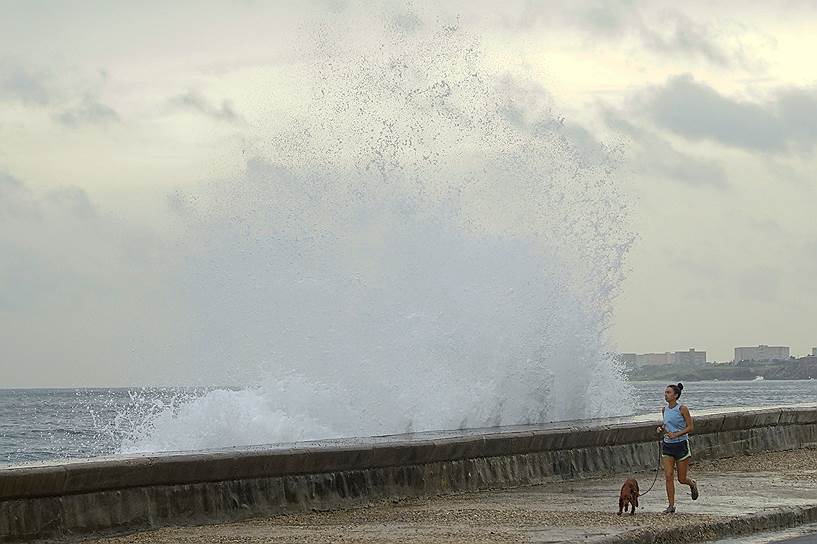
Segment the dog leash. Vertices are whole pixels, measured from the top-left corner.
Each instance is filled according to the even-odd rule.
[[[661,471],[661,440],[659,440],[658,445],[658,467],[656,471],[654,480],[650,487],[647,491],[643,493],[639,493],[639,498],[645,495],[651,491],[655,484],[660,471]]]

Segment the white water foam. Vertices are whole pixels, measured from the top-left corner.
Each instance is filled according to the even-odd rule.
[[[179,288],[191,310],[190,334],[173,360],[189,367],[189,377],[203,384],[236,383],[240,386],[183,397],[127,424],[122,452],[186,450],[323,438],[537,422],[633,413],[634,408],[604,335],[631,236],[626,227],[625,200],[614,183],[615,158],[605,149],[571,137],[575,132],[554,114],[543,89],[485,69],[478,41],[458,28],[397,23],[381,23],[382,33],[362,44],[351,28],[318,34],[308,105],[259,145],[243,176],[180,196],[175,203],[186,230],[178,275]]]

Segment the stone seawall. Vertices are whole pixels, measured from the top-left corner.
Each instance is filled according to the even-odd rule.
[[[655,468],[659,452],[654,417],[635,417],[536,425],[340,440],[218,451],[111,458],[0,470],[0,542],[12,542],[97,533],[129,531],[171,525],[212,523],[296,511],[339,508],[379,500],[533,484],[558,479],[570,479]],[[717,458],[806,447],[817,447],[817,406],[801,406],[696,415],[692,449],[695,458]]]

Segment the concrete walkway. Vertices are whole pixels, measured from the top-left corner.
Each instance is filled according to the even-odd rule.
[[[817,524],[809,524],[781,530],[762,532],[749,536],[730,537],[713,541],[713,544],[817,544]]]
[[[305,513],[219,525],[166,529],[124,536],[86,541],[100,544],[151,543],[438,543],[665,542],[694,542],[817,521],[817,450],[799,450],[720,460],[693,465],[690,474],[699,481],[701,497],[693,503],[686,486],[678,486],[677,514],[668,516],[659,513],[667,505],[662,475],[650,493],[641,498],[641,507],[635,516],[616,516],[618,492],[627,475],[595,480],[563,482],[521,488],[374,504],[368,507],[342,511]],[[654,472],[636,474],[643,493],[653,481]]]

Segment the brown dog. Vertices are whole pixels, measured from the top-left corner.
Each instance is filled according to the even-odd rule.
[[[636,507],[638,507],[639,488],[636,480],[631,478],[626,480],[621,489],[620,494],[618,515],[622,515],[622,511],[627,512],[628,504],[631,509],[630,513],[634,516]]]

